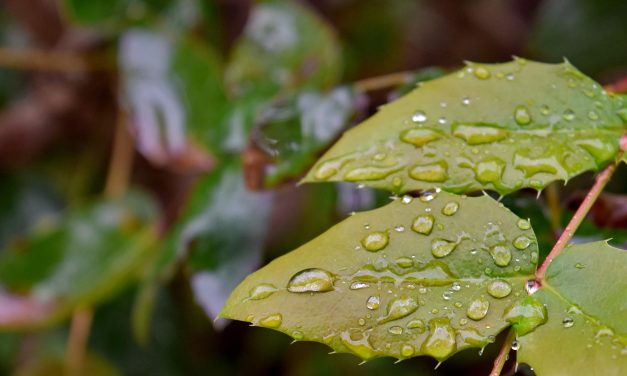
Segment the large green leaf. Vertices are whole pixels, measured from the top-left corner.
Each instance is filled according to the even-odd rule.
[[[600,169],[615,157],[625,121],[616,113],[627,106],[622,97],[609,95],[599,85],[566,62],[558,65],[543,64],[519,59],[510,63],[491,65],[468,63],[467,67],[445,77],[426,82],[409,94],[384,107],[374,116],[347,132],[321,159],[305,178],[304,182],[352,181],[377,188],[400,192],[439,187],[452,193],[488,189],[504,194],[526,187],[541,189],[553,180],[566,180],[585,171]]]
[[[0,264],[0,330],[48,325],[64,318],[77,306],[93,306],[108,298],[137,276],[156,239],[155,229],[151,226],[155,216],[154,205],[144,197],[133,194],[122,199],[100,202],[85,210],[73,213],[60,223],[41,229],[23,244],[17,244],[1,256]]]
[[[221,316],[279,330],[297,339],[326,343],[338,352],[350,352],[364,359],[386,356],[402,359],[425,354],[442,361],[461,349],[472,347],[485,347],[508,323],[503,312],[522,298],[526,281],[536,268],[537,244],[529,224],[489,197],[470,198],[443,193],[430,193],[418,199],[405,196],[379,209],[355,214],[291,253],[277,259],[250,276],[233,292],[222,311]]]
[[[547,323],[529,334],[519,338],[520,347],[517,360],[531,365],[539,376],[571,375],[578,374],[623,375],[627,373],[627,280],[624,275],[627,268],[627,251],[611,247],[604,241],[570,246],[554,259],[547,270],[542,286],[533,296],[547,307],[549,317]]]

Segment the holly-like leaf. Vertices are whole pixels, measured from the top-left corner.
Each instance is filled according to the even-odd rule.
[[[537,243],[528,221],[519,218],[488,196],[473,198],[442,193],[429,193],[419,198],[403,197],[379,209],[355,214],[296,250],[275,260],[249,277],[233,292],[221,313],[222,317],[245,321],[284,332],[296,339],[326,343],[336,351],[353,353],[365,360],[386,355],[402,359],[425,354],[442,361],[465,347],[485,347],[508,324],[504,312],[527,294],[524,290],[525,282],[534,271],[537,259]]]
[[[423,83],[411,93],[384,107],[374,116],[347,132],[320,160],[305,178],[304,182],[351,181],[396,192],[404,192],[438,187],[455,193],[488,189],[504,194],[526,187],[541,189],[553,180],[566,180],[585,171],[599,169],[615,158],[626,122],[617,114],[627,106],[623,97],[607,94],[602,87],[568,63],[552,65],[518,59],[510,63],[490,65],[468,63],[464,69],[444,77]]]
[[[18,244],[6,251],[0,260],[0,329],[32,328],[53,324],[66,317],[76,306],[93,306],[110,297],[137,276],[156,239],[156,232],[151,224],[155,216],[154,205],[144,197],[133,194],[122,199],[101,202],[85,210],[71,214],[60,223],[40,230],[22,244]]]
[[[520,349],[516,360],[529,364],[539,376],[548,375],[596,374],[603,375],[623,375],[627,373],[627,321],[625,316],[627,312],[627,280],[624,275],[627,268],[627,251],[611,247],[604,241],[574,245],[567,248],[551,262],[541,286],[532,296],[545,305],[548,311],[548,322],[534,331],[519,338]]]

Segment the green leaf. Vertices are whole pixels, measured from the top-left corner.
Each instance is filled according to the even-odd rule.
[[[38,327],[53,324],[66,317],[76,306],[93,306],[110,297],[137,277],[142,265],[152,248],[156,235],[151,224],[155,216],[154,206],[145,197],[133,194],[122,199],[100,202],[85,210],[73,213],[60,223],[38,231],[24,244],[8,249],[0,260],[0,330],[10,328]]]
[[[231,295],[220,316],[275,329],[290,335],[296,339],[326,343],[336,351],[353,353],[365,360],[386,355],[402,359],[425,354],[442,360],[467,347],[485,347],[508,323],[502,313],[523,295],[525,283],[535,269],[537,257],[537,243],[528,222],[520,219],[488,196],[470,198],[443,193],[430,193],[417,199],[406,196],[378,209],[353,215],[295,251],[277,259],[248,277]]]
[[[608,95],[599,85],[566,62],[558,65],[543,64],[519,59],[510,63],[491,65],[468,63],[466,68],[441,78],[426,82],[409,94],[384,107],[374,116],[347,132],[320,160],[305,178],[304,182],[351,181],[396,192],[404,192],[438,187],[455,193],[480,190],[492,190],[504,194],[526,187],[541,189],[553,180],[567,180],[585,171],[599,169],[614,159],[625,124],[617,112],[627,106],[621,97]]]
[[[308,88],[319,89],[329,88],[336,83],[340,72],[340,52],[338,42],[333,32],[326,23],[310,9],[297,2],[281,0],[269,0],[256,5],[252,10],[242,36],[235,47],[226,74],[227,85],[233,94],[240,96],[272,97],[282,92]]]
[[[545,305],[548,311],[548,322],[529,334],[519,338],[520,347],[517,360],[528,364],[540,375],[570,375],[579,374],[624,375],[627,371],[627,322],[624,317],[627,310],[627,280],[624,275],[627,268],[627,251],[611,247],[604,241],[569,246],[552,261],[547,271],[541,287],[533,296]]]
[[[73,21],[80,24],[89,25],[117,24],[126,19],[130,19],[145,15],[147,12],[158,12],[163,10],[171,4],[171,0],[72,0],[63,0],[62,3],[65,14]],[[120,29],[123,26],[119,25]]]

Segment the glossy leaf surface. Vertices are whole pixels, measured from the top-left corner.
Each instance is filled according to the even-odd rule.
[[[502,314],[524,295],[525,282],[535,269],[537,258],[537,244],[529,223],[519,218],[489,197],[467,198],[442,192],[412,199],[408,195],[378,209],[355,214],[291,253],[277,259],[247,278],[232,294],[220,316],[279,330],[299,340],[308,340],[326,343],[336,351],[353,353],[364,359],[386,356],[402,359],[425,354],[442,361],[463,348],[487,346],[508,323]]]
[[[604,241],[572,245],[555,258],[547,270],[542,286],[533,296],[548,308],[548,322],[529,334],[519,338],[520,347],[517,360],[531,365],[539,376],[584,374],[623,375],[627,372],[627,323],[625,319],[627,310],[627,279],[624,278],[627,267],[627,251],[611,247]]]
[[[599,85],[566,62],[558,65],[543,64],[519,59],[510,63],[491,65],[468,63],[467,67],[445,77],[426,82],[409,94],[386,106],[368,120],[347,132],[319,161],[305,178],[304,182],[349,181],[396,192],[404,192],[438,187],[455,193],[488,189],[504,194],[526,187],[541,189],[553,180],[567,180],[587,170],[597,170],[614,159],[626,121],[618,115],[627,105],[622,97],[608,95]]]

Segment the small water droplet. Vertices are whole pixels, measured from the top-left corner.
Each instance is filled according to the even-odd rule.
[[[482,80],[484,80],[490,78],[491,74],[489,70],[487,68],[483,67],[478,67],[474,69],[474,75],[478,78]]]
[[[414,355],[415,351],[414,347],[412,345],[408,344],[404,344],[401,348],[401,355],[404,357],[410,357]]]
[[[592,110],[588,112],[588,118],[591,120],[597,120],[599,119],[599,115],[594,111],[592,111]]]
[[[447,123],[447,119],[444,117],[440,117],[438,120],[438,124],[443,125],[445,125]]]
[[[506,246],[496,245],[490,249],[490,253],[494,261],[497,266],[504,267],[510,264],[512,256],[510,251]]]
[[[379,308],[380,306],[380,300],[379,296],[371,296],[367,299],[366,303],[366,307],[371,310],[375,310]]]
[[[577,269],[584,269],[585,267],[585,265],[581,263],[576,263],[575,266]]]
[[[487,315],[489,308],[490,304],[488,300],[478,298],[472,301],[468,306],[466,314],[469,318],[473,320],[478,321],[482,319]]]
[[[277,289],[274,285],[270,284],[261,284],[257,286],[250,290],[249,297],[248,299],[253,300],[259,300],[264,299],[271,295],[275,292],[277,291]]]
[[[562,321],[563,327],[568,328],[572,328],[570,327],[574,326],[574,320],[570,317],[565,317]]]
[[[521,336],[531,332],[537,327],[545,323],[547,319],[547,311],[544,305],[531,296],[527,296],[522,299],[516,301],[504,310],[503,316],[507,322],[511,323],[518,336]]]
[[[520,125],[526,125],[530,123],[532,119],[528,109],[524,106],[520,105],[518,106],[517,106],[514,112],[514,118],[516,122]]]
[[[403,268],[408,268],[413,266],[413,261],[411,258],[407,257],[401,257],[397,259],[396,259],[395,263],[399,266]]]
[[[432,241],[431,250],[434,257],[440,258],[444,257],[450,254],[456,247],[458,243],[443,239],[439,238]]]
[[[281,325],[282,321],[282,315],[277,313],[278,314],[273,314],[259,320],[259,325],[264,327],[271,328],[277,328]]]
[[[361,244],[367,251],[374,252],[380,251],[386,247],[389,241],[389,235],[385,232],[373,232],[362,239]]]
[[[548,106],[547,105],[543,105],[542,107],[541,105],[540,112],[541,114],[547,116],[550,114],[550,110]]]
[[[357,290],[367,288],[370,286],[366,283],[362,282],[353,282],[350,287],[351,290]]]
[[[476,145],[489,143],[501,140],[508,136],[508,131],[499,127],[482,124],[478,125],[460,124],[456,124],[453,128],[452,132],[454,136],[463,139],[468,145]]]
[[[493,281],[488,285],[487,290],[488,294],[496,298],[503,298],[509,295],[512,289],[510,284],[503,280],[498,279]]]
[[[520,250],[523,250],[529,247],[531,243],[531,239],[523,235],[518,237],[513,241],[513,243],[514,247]]]
[[[456,202],[452,201],[445,204],[445,205],[442,209],[442,213],[445,215],[450,216],[454,215],[458,210],[459,208],[459,204]]]
[[[402,131],[400,135],[400,140],[406,143],[412,144],[417,147],[421,147],[430,142],[440,139],[442,135],[439,131],[423,128],[413,128]]]
[[[405,227],[401,225],[399,225],[395,227],[395,231],[401,233],[399,232],[403,232],[405,231]]]
[[[448,164],[443,160],[438,162],[422,165],[416,165],[411,168],[408,173],[411,178],[415,180],[419,180],[429,182],[440,182],[446,180],[447,176]]]
[[[531,228],[531,225],[529,221],[524,219],[520,219],[517,221],[517,225],[519,229],[523,230],[527,230]]]
[[[573,121],[576,117],[574,111],[570,109],[566,109],[563,114],[563,118],[568,121]]]
[[[418,216],[414,221],[412,225],[412,230],[420,234],[429,235],[432,231],[435,220],[432,214],[424,214]]]
[[[408,204],[412,202],[413,200],[412,196],[406,195],[404,195],[401,200],[402,203],[404,204]]]
[[[514,340],[511,345],[511,349],[515,351],[518,351],[520,348],[520,344],[518,340]]]
[[[388,329],[388,331],[389,333],[395,335],[401,335],[403,332],[403,328],[399,326],[393,326]]]
[[[471,102],[470,98],[468,96],[464,96],[463,98],[462,96],[462,103],[464,106],[468,106]]]
[[[364,326],[366,322],[365,319],[361,318],[358,320],[359,325]]]
[[[453,282],[452,286],[451,287],[452,290],[455,291],[460,291],[461,289],[461,284],[458,282]]]
[[[412,121],[416,123],[423,123],[427,121],[427,117],[425,113],[422,111],[416,111],[412,116]]]
[[[514,77],[513,73],[509,73],[506,75],[506,79],[509,81],[513,81],[515,77]]]
[[[451,299],[452,295],[453,294],[449,291],[446,291],[442,293],[442,298],[447,301]]]

